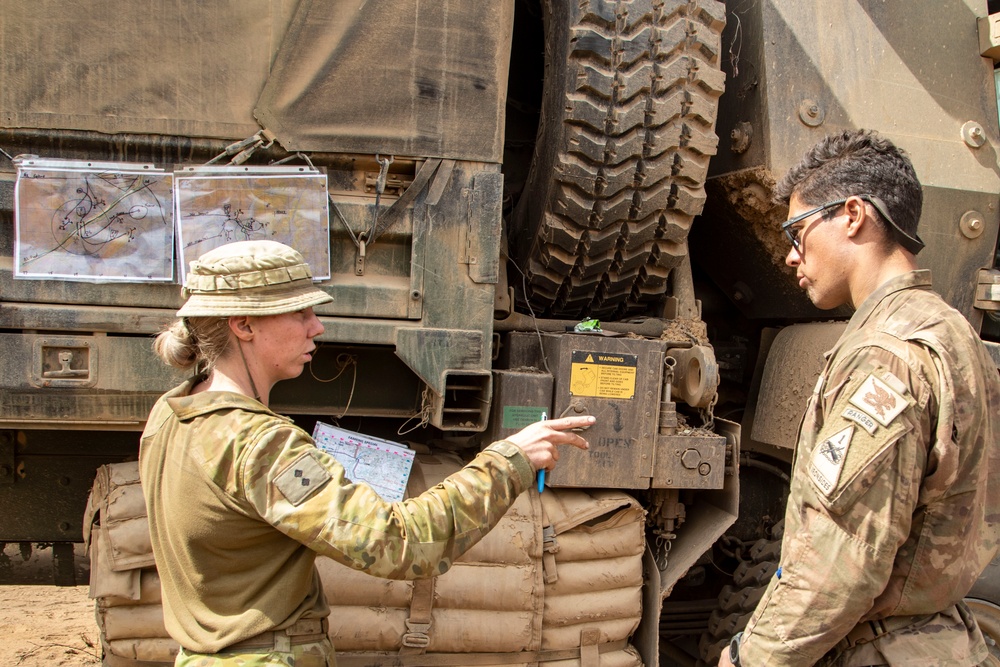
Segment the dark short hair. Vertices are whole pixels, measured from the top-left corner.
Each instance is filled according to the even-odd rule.
[[[873,130],[855,130],[828,135],[809,150],[798,164],[791,168],[775,188],[775,200],[788,205],[793,192],[803,204],[818,206],[835,199],[864,194],[875,195],[885,202],[888,213],[904,233],[915,237],[922,207],[922,189],[912,164],[905,152]],[[899,242],[880,215],[876,214],[879,226],[893,242]]]

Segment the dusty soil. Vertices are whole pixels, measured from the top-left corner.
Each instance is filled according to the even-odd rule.
[[[93,601],[87,598],[88,587],[22,586],[0,586],[0,667],[75,667],[100,665],[99,633],[95,622]]]

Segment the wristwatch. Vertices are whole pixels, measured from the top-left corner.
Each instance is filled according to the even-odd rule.
[[[736,667],[741,667],[741,665],[739,653],[743,632],[740,632],[735,635],[732,638],[729,645],[729,661]]]

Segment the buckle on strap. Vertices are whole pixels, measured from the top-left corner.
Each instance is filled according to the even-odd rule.
[[[543,526],[543,551],[550,553],[558,553],[560,550],[560,546],[557,539],[555,528],[551,525]]]
[[[414,648],[426,648],[430,643],[429,631],[431,623],[426,623],[414,622],[408,619],[404,622],[408,631],[402,635],[402,644],[407,647]]]
[[[550,525],[543,526],[543,547],[542,562],[543,576],[545,584],[550,585],[555,584],[558,580],[558,569],[555,554],[560,551],[560,546],[558,542],[554,526]]]

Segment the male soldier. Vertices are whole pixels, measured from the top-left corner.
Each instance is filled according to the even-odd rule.
[[[789,219],[781,226],[792,246],[786,259],[813,303],[823,310],[848,304],[856,310],[841,338],[829,353],[801,424],[787,512],[780,566],[746,628],[723,653],[720,665],[770,666],[823,664],[847,667],[878,665],[976,665],[988,657],[980,627],[961,601],[996,552],[1000,535],[1000,458],[997,420],[1000,413],[1000,382],[995,365],[969,323],[932,291],[929,271],[917,269],[914,257],[924,245],[916,233],[922,202],[921,188],[908,157],[889,141],[868,130],[830,135],[810,150],[777,187],[777,197],[789,205]]]

